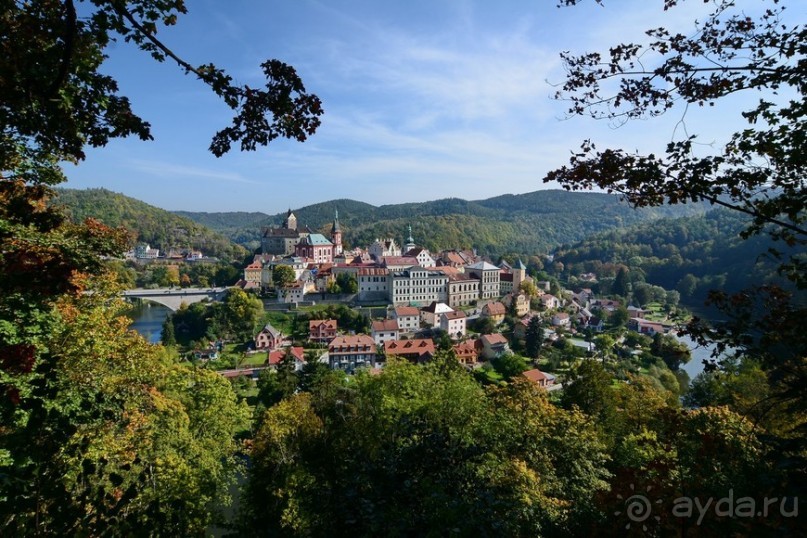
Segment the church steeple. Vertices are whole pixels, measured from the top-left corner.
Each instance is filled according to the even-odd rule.
[[[412,232],[411,225],[412,224],[408,225],[408,236],[406,240],[406,242],[404,246],[403,252],[408,252],[416,247],[416,245],[412,236]]]
[[[342,234],[341,229],[338,218],[338,209],[336,209],[331,231],[331,241],[334,246],[334,256],[340,255],[343,251],[342,242]]]

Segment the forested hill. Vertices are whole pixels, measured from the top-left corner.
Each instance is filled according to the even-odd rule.
[[[627,266],[634,277],[644,277],[647,282],[669,289],[677,289],[685,300],[700,303],[709,290],[716,289],[732,292],[752,286],[773,282],[788,285],[775,269],[780,265],[768,252],[772,248],[790,254],[785,244],[773,241],[766,235],[742,239],[738,234],[749,225],[749,218],[736,212],[720,208],[701,215],[670,219],[661,219],[595,235],[574,245],[562,247],[555,257],[568,277],[587,272],[594,272],[600,276],[613,277],[618,264]]]
[[[336,209],[343,227],[345,243],[350,246],[365,246],[378,237],[393,237],[401,243],[405,238],[407,226],[411,224],[415,241],[431,250],[450,248],[475,248],[488,255],[511,254],[525,255],[549,252],[562,244],[581,240],[592,234],[656,218],[701,213],[707,209],[702,205],[695,205],[635,210],[612,195],[596,193],[573,193],[557,190],[543,190],[519,195],[505,195],[483,200],[471,201],[455,198],[426,202],[377,206],[346,199],[335,200],[293,209],[300,225],[324,232],[328,231]],[[226,222],[215,214],[185,214],[226,234],[234,240],[251,248],[258,247],[261,226],[280,224],[286,216],[284,212],[242,227],[223,226],[216,223]],[[248,222],[246,213],[239,213],[232,222]]]
[[[57,195],[53,201],[54,205],[62,205],[70,218],[75,221],[81,221],[88,217],[96,218],[105,224],[112,227],[123,226],[134,233],[138,242],[147,243],[166,252],[172,248],[191,248],[202,251],[206,255],[228,260],[241,261],[246,254],[246,250],[221,233],[215,232],[190,219],[150,205],[130,197],[104,189],[57,189]]]

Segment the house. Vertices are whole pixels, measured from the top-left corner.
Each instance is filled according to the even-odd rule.
[[[395,271],[405,269],[409,267],[413,267],[420,266],[418,262],[417,258],[408,256],[386,256],[381,259],[381,265],[390,271]]]
[[[537,314],[529,314],[522,317],[514,326],[513,333],[514,337],[518,339],[522,339],[526,338],[527,330],[531,321]]]
[[[542,372],[538,369],[534,369],[526,371],[521,374],[530,381],[540,386],[545,388],[554,385],[555,380],[555,376],[551,374],[546,373]]]
[[[430,339],[413,339],[409,340],[395,340],[384,342],[384,351],[387,358],[394,357],[403,358],[416,363],[422,363],[430,361],[434,357],[435,351],[435,347],[434,342]]]
[[[546,294],[541,295],[538,299],[546,309],[556,309],[561,307],[561,303],[560,299],[549,293],[544,293]]]
[[[372,321],[371,331],[371,335],[377,346],[383,346],[385,342],[398,339],[399,335],[398,322],[394,319],[388,319],[384,320]]]
[[[267,323],[264,327],[255,337],[255,348],[259,350],[270,349],[277,349],[282,343],[283,336],[281,332],[276,329],[270,324]]]
[[[503,321],[506,313],[506,308],[503,303],[496,301],[485,304],[482,308],[481,313],[481,317],[486,318],[490,318],[497,325]]]
[[[418,265],[425,268],[434,267],[436,266],[436,260],[432,257],[427,249],[420,247],[416,247],[406,252],[405,256],[409,257],[413,257],[417,259]]]
[[[557,312],[552,316],[551,321],[552,325],[556,327],[570,327],[571,323],[571,319],[569,314],[565,312]]]
[[[309,320],[309,340],[313,342],[320,342],[324,343],[331,340],[337,336],[337,320],[331,319],[324,320]]]
[[[340,369],[352,374],[356,369],[364,367],[375,367],[377,358],[377,350],[376,345],[371,337],[367,335],[359,334],[361,335],[338,336],[329,342],[328,351],[329,364],[332,369]]]
[[[277,369],[279,365],[286,355],[290,353],[295,361],[295,371],[300,371],[305,364],[304,349],[303,347],[289,347],[287,348],[274,350],[269,352],[265,364],[272,369]]]
[[[621,302],[617,300],[607,299],[601,299],[595,302],[595,306],[601,307],[601,309],[610,313],[615,311],[621,306]]]
[[[374,243],[367,248],[368,253],[373,259],[380,260],[385,257],[391,256],[396,257],[401,257],[401,248],[396,244],[394,239],[390,238],[385,239],[376,239]]]
[[[507,338],[500,334],[492,334],[490,335],[483,335],[478,340],[478,345],[481,344],[481,355],[484,359],[489,360],[493,359],[510,352]]]
[[[247,265],[244,269],[244,280],[249,283],[253,283],[258,285],[259,288],[261,281],[261,274],[263,266],[260,260],[258,259]]]
[[[658,334],[663,334],[665,331],[663,324],[656,322],[651,322],[641,318],[633,318],[629,320],[628,325],[627,325],[629,329],[639,333],[651,336]]]
[[[644,319],[646,315],[651,312],[649,310],[645,310],[641,308],[631,305],[627,307],[628,317],[630,318],[639,318]]]
[[[304,300],[305,288],[303,284],[299,282],[295,282],[278,289],[278,303],[288,303],[286,304],[298,303]]]
[[[479,352],[478,341],[474,339],[454,344],[453,349],[459,362],[467,366],[473,366],[479,362]]]
[[[440,323],[440,316],[445,313],[453,312],[454,310],[446,304],[441,302],[434,301],[420,310],[420,319],[421,323],[429,327],[437,327]]]
[[[396,320],[400,332],[416,332],[420,327],[420,312],[417,307],[401,306],[395,308],[391,313],[391,319]]]
[[[530,309],[530,301],[528,296],[523,293],[509,293],[503,297],[501,302],[509,309],[514,305],[515,313],[516,316],[521,317],[527,314]]]
[[[443,330],[453,339],[458,339],[463,337],[466,333],[466,325],[467,317],[463,311],[452,311],[441,314],[440,318],[439,327]]]

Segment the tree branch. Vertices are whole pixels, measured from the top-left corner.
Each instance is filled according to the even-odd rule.
[[[77,17],[73,0],[65,0],[66,20],[65,24],[64,47],[61,64],[58,74],[46,93],[46,98],[50,98],[54,96],[66,79],[68,74],[72,57],[76,28]]]

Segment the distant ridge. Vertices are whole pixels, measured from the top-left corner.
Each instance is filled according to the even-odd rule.
[[[349,199],[338,199],[292,209],[301,225],[326,233],[337,209],[344,232],[344,241],[351,246],[366,246],[376,238],[392,236],[402,242],[407,226],[411,225],[416,242],[432,250],[447,248],[475,248],[488,255],[530,255],[550,252],[561,245],[581,240],[591,234],[663,217],[673,217],[704,213],[709,207],[702,204],[635,210],[616,196],[602,193],[573,193],[560,190],[543,190],[519,195],[508,194],[488,199],[471,201],[458,198],[451,198],[419,203],[392,204],[377,206]],[[251,213],[237,213],[234,222],[248,223],[240,226],[220,226],[218,213],[180,213],[208,225],[250,248],[258,248],[261,227],[280,224],[286,216],[285,211],[258,221],[249,220]]]
[[[365,246],[381,237],[394,237],[402,244],[407,228],[411,224],[415,242],[431,250],[450,248],[474,248],[488,256],[511,255],[523,256],[550,253],[562,245],[580,241],[594,234],[664,217],[675,217],[706,213],[710,206],[702,204],[635,209],[610,194],[543,190],[519,195],[508,194],[482,200],[451,198],[419,203],[390,204],[379,206],[348,199],[337,199],[293,209],[299,224],[327,234],[337,209],[344,233],[343,240],[349,246]],[[270,215],[259,212],[212,212],[166,211],[105,189],[59,189],[58,203],[64,204],[75,218],[93,216],[112,226],[124,225],[137,232],[140,240],[160,246],[166,244],[177,245],[190,236],[194,245],[206,245],[235,259],[238,255],[230,241],[253,251],[259,247],[262,227],[281,224],[287,212]]]

